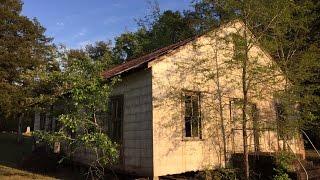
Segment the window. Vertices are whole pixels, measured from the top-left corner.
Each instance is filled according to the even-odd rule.
[[[185,137],[201,138],[201,117],[200,98],[200,92],[189,92],[189,91],[184,93],[184,112],[185,132]]]
[[[233,152],[237,149],[241,148],[241,144],[235,140],[237,136],[242,136],[243,124],[242,113],[243,103],[243,99],[237,98],[233,98],[229,100],[230,115],[230,119],[233,127],[232,128],[232,140]],[[253,144],[255,152],[259,152],[260,150],[260,131],[261,131],[260,127],[261,125],[259,119],[259,110],[258,105],[254,103],[248,102],[247,107],[247,128],[248,134],[253,134],[253,138],[254,144]]]
[[[277,124],[277,128],[278,134],[280,138],[284,138],[284,137],[286,133],[285,131],[286,127],[285,129],[286,123],[286,116],[285,107],[282,103],[278,102],[276,102],[275,105],[276,116]]]
[[[231,98],[229,102],[229,112],[231,124],[232,129],[231,130],[231,141],[232,145],[231,145],[233,153],[234,152],[238,152],[242,147],[242,141],[237,140],[237,137],[242,137],[242,128],[241,124],[242,118],[242,109],[241,111],[242,103],[242,99],[236,98]]]
[[[45,130],[46,117],[46,113],[40,113],[40,130]]]
[[[123,96],[115,96],[110,98],[109,111],[109,116],[107,124],[107,128],[109,136],[111,139],[118,143],[120,143],[122,138],[122,128],[123,110]]]
[[[260,132],[259,115],[259,110],[256,104],[252,103],[251,105],[250,103],[251,110],[251,114],[253,126],[253,132],[254,142],[254,146],[255,152],[259,152],[260,150],[260,134],[259,130]]]

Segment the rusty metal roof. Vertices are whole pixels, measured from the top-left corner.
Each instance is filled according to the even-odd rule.
[[[102,75],[107,79],[131,70],[141,67],[147,63],[156,59],[180,47],[195,39],[197,37],[192,37],[174,44],[173,44],[157,50],[153,52],[135,59],[129,60],[122,64],[116,66],[108,70],[104,71]]]
[[[176,43],[157,50],[153,52],[135,59],[129,60],[122,64],[116,66],[110,69],[103,72],[102,75],[107,79],[123,73],[132,70],[142,67],[148,63],[162,56],[167,54],[172,51],[194,40],[201,36],[202,36],[213,30],[216,30],[225,26],[228,26],[237,22],[239,22],[243,24],[243,22],[237,19],[234,20],[223,24],[222,24],[214,29],[210,30],[207,31],[209,32],[204,32],[204,33],[187,39]],[[266,54],[270,56],[267,52]]]

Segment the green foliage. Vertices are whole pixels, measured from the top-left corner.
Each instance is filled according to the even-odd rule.
[[[31,20],[21,14],[22,8],[22,2],[19,0],[1,0],[0,9],[0,34],[1,38],[0,43],[0,87],[1,91],[0,96],[0,111],[6,116],[10,116],[25,112],[33,103],[31,100],[35,95],[34,91],[35,75],[33,78],[29,78],[28,73],[35,70],[48,63],[51,59],[51,53],[53,48],[51,44],[51,39],[46,37],[44,34],[45,30],[36,19]]]
[[[304,52],[299,58],[300,59],[298,63],[294,65],[295,69],[293,71],[294,73],[292,74],[294,85],[291,92],[295,94],[295,100],[300,102],[300,114],[303,119],[302,124],[303,122],[303,128],[308,129],[313,129],[314,132],[319,132],[320,112],[319,113],[320,103],[320,81],[319,83],[320,75],[319,71],[320,67],[320,48],[313,45]]]
[[[98,159],[92,161],[90,165],[95,166],[98,164],[102,166],[101,169],[102,169],[100,173],[103,173],[103,168],[109,166],[118,162],[119,155],[118,150],[118,145],[113,142],[105,133],[96,132],[92,133],[79,133],[76,137],[72,138],[69,134],[61,130],[57,132],[35,131],[34,130],[33,135],[40,138],[42,142],[47,143],[53,150],[54,146],[54,143],[59,142],[63,143],[64,146],[71,148],[70,155],[78,152],[76,151],[84,148],[91,149],[93,154],[97,151],[95,155]],[[64,127],[72,128],[67,125]],[[66,124],[71,124],[70,122]]]
[[[241,89],[241,124],[243,144],[244,179],[249,179],[250,178],[248,154],[248,138],[247,129],[249,126],[250,108],[250,104],[262,101],[266,98],[270,98],[271,92],[274,93],[282,89],[281,84],[283,84],[279,75],[279,70],[273,61],[268,62],[263,60],[263,53],[257,53],[253,54],[253,47],[258,46],[261,38],[269,37],[268,32],[273,30],[275,23],[274,21],[278,22],[278,17],[282,16],[283,8],[286,8],[285,3],[277,2],[271,3],[263,0],[247,1],[229,0],[203,1],[207,3],[210,3],[220,17],[221,22],[233,20],[239,20],[242,24],[242,28],[224,39],[227,43],[232,42],[234,52],[229,53],[230,60],[226,62],[229,70],[238,72],[239,76],[236,78],[228,80],[237,85],[236,89]],[[270,124],[274,122],[270,121],[265,124]]]
[[[139,28],[136,32],[127,32],[122,34],[115,39],[114,56],[120,61],[129,60],[151,52],[155,50],[172,44],[186,39],[195,35],[195,31],[190,22],[188,18],[177,11],[175,12],[168,10],[161,14],[157,11],[153,12],[153,14],[145,19],[138,22]]]
[[[204,179],[225,180],[235,180],[240,178],[237,175],[238,172],[235,169],[219,168],[215,170],[208,170],[201,173],[197,175],[196,179]]]
[[[282,151],[278,153],[276,157],[276,168],[274,168],[274,170],[276,173],[275,177],[274,175],[274,180],[290,180],[289,175],[287,173],[294,158],[294,155],[290,153],[283,151]]]
[[[274,180],[291,180],[291,179],[288,174],[282,172],[278,172],[280,173],[274,177]]]
[[[63,101],[67,108],[59,118],[62,128],[56,133],[37,132],[46,142],[65,141],[75,147],[85,146],[102,148],[107,146],[106,153],[110,163],[117,156],[115,152],[116,146],[104,135],[95,115],[101,111],[105,111],[111,87],[116,80],[106,83],[101,77],[101,72],[105,69],[123,61],[138,57],[157,49],[209,30],[222,22],[239,19],[254,33],[256,41],[236,39],[238,46],[248,50],[251,43],[259,42],[272,56],[280,66],[287,79],[286,89],[279,96],[285,107],[285,114],[282,128],[286,135],[300,128],[317,129],[319,125],[320,85],[319,87],[320,51],[319,14],[320,2],[316,0],[308,0],[296,1],[288,0],[278,1],[250,0],[246,1],[230,0],[197,0],[193,2],[194,10],[185,11],[184,13],[169,11],[160,12],[159,8],[155,6],[155,11],[145,19],[139,22],[139,29],[135,32],[127,32],[116,38],[113,50],[109,42],[98,42],[93,45],[89,45],[83,50],[73,50],[66,53],[57,51],[50,43],[51,39],[44,35],[45,30],[36,19],[31,20],[21,14],[22,2],[18,0],[1,0],[0,11],[0,90],[0,113],[7,116],[28,110],[35,105],[42,107]],[[263,66],[257,66],[257,61],[253,61],[252,64],[248,64],[244,82],[244,86],[249,92],[255,92],[254,86],[249,84],[265,84],[260,80],[272,81],[272,76],[259,76],[268,74]],[[234,59],[229,65],[243,67],[245,56],[245,51],[236,49]],[[56,59],[60,60],[60,70]],[[264,97],[256,93],[256,97]],[[292,116],[300,118],[293,120]],[[298,108],[292,108],[298,104]]]
[[[99,42],[95,42],[95,44],[91,44],[86,46],[85,48],[85,52],[89,55],[88,56],[94,60],[96,60],[110,64],[114,63],[113,60],[114,60],[113,57],[111,46],[111,42],[97,41]],[[107,62],[107,61],[111,61],[112,62]]]
[[[184,15],[190,24],[192,28],[196,31],[197,34],[201,34],[210,30],[211,30],[219,25],[221,16],[217,10],[215,5],[212,2],[208,1],[194,0],[191,5],[195,8],[192,10],[188,10],[184,12]]]
[[[129,32],[121,34],[120,36],[115,39],[114,55],[119,61],[123,61],[129,59],[135,58],[144,54],[148,52],[147,50],[149,43],[150,45],[150,40],[149,35],[146,29],[142,28],[135,32]]]
[[[291,131],[299,129],[311,129],[315,132],[319,132],[319,106],[320,102],[319,97],[320,88],[318,79],[320,74],[318,70],[320,66],[319,55],[319,31],[314,30],[319,27],[319,13],[316,13],[320,6],[319,2],[311,0],[305,0],[301,1],[284,1],[278,2],[280,7],[284,7],[279,11],[281,13],[274,22],[274,25],[269,28],[267,35],[260,39],[261,44],[269,51],[286,76],[286,90],[278,96],[284,106],[286,117],[285,115],[283,130],[289,132],[286,134],[292,134]],[[261,32],[261,28],[256,31]]]
[[[180,12],[165,11],[158,19],[158,20],[154,22],[152,27],[149,33],[150,33],[150,43],[151,43],[148,51],[151,51],[158,48],[167,46],[176,42],[184,40],[195,35],[195,32],[190,25],[187,18],[183,16]]]
[[[68,67],[61,73],[59,78],[63,79],[63,85],[61,86],[67,87],[67,92],[70,93],[74,106],[78,109],[78,113],[84,109],[88,110],[89,108],[93,111],[100,110],[105,110],[107,105],[108,97],[110,90],[111,90],[109,85],[103,82],[103,77],[101,77],[101,73],[106,67],[102,62],[98,61],[92,61],[90,58],[86,57],[82,59],[71,59],[68,63]]]
[[[64,65],[61,70],[50,72],[42,72],[39,81],[49,82],[52,93],[52,100],[50,104],[56,104],[65,108],[59,118],[58,124],[60,128],[57,132],[50,132],[38,131],[33,134],[51,146],[56,142],[61,142],[64,146],[68,147],[71,155],[82,148],[90,149],[95,155],[96,159],[92,160],[90,167],[96,170],[91,172],[91,176],[101,178],[103,177],[104,168],[109,165],[117,163],[118,157],[118,145],[111,140],[104,132],[102,125],[97,118],[97,113],[107,111],[107,107],[112,86],[117,80],[117,78],[107,81],[102,77],[101,72],[112,65],[111,55],[107,53],[103,54],[104,50],[98,49],[94,50],[96,47],[90,46],[89,53],[80,50],[72,50],[60,54],[60,63]]]

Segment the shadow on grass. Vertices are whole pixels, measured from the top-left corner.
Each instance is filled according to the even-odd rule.
[[[2,132],[0,135],[0,176],[2,180],[4,176],[7,179],[18,177],[26,177],[26,179],[39,179],[48,178],[52,177],[62,179],[78,179],[76,175],[78,174],[75,170],[70,167],[58,164],[57,162],[60,160],[58,156],[50,155],[41,150],[37,150],[32,152],[32,147],[33,141],[32,137],[28,136],[24,136],[22,143],[19,144],[17,141],[17,134],[10,133],[6,133]],[[43,176],[39,174],[47,175],[42,177]]]
[[[12,133],[0,133],[0,178],[3,179],[52,179],[52,178],[45,176],[44,176],[21,170],[20,171],[20,166],[23,158],[31,154],[32,152],[32,138],[28,136],[24,136],[23,139],[22,143],[19,144],[17,141],[17,135]]]
[[[69,160],[65,160],[60,165],[58,162],[62,157],[59,155],[52,153],[46,151],[45,147],[40,147],[33,151],[32,150],[33,139],[29,136],[25,136],[21,144],[17,143],[17,134],[9,133],[0,133],[0,179],[50,179],[54,178],[61,179],[86,179],[87,167],[80,164],[75,163]],[[107,172],[105,179],[136,179],[132,176],[125,174],[117,174],[116,176],[111,172]]]
[[[17,136],[16,134],[8,133],[0,133],[0,164],[6,166],[15,168],[19,167],[20,164],[23,157],[30,155],[32,152],[32,138],[28,136],[24,136],[23,138],[23,142],[19,145],[17,141]]]

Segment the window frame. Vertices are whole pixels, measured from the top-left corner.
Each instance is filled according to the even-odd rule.
[[[248,112],[247,113],[249,120],[248,118],[247,132],[248,130],[250,134],[252,130],[252,135],[251,135],[253,139],[254,152],[260,152],[261,150],[260,136],[259,134],[261,130],[260,130],[259,126],[261,125],[260,116],[260,110],[258,105],[254,102],[248,102],[247,107]],[[242,112],[240,112],[240,119],[236,119],[235,114],[237,112],[242,111],[242,107],[243,99],[241,98],[229,97],[229,118],[232,125],[231,127],[232,135],[232,146],[233,152],[236,152],[235,147],[236,142],[235,144],[236,131],[242,131]],[[236,124],[239,123],[241,124]],[[251,125],[249,124],[252,123]]]
[[[110,138],[118,143],[122,144],[123,142],[123,134],[124,110],[124,95],[115,95],[109,97],[109,102],[107,114],[107,118],[105,124],[106,122],[107,126],[106,132]],[[114,101],[118,101],[116,102],[121,104],[120,105],[118,108],[120,108],[121,113],[119,119],[117,120],[113,120],[112,117],[112,102]],[[116,123],[120,123],[119,132],[118,132],[120,136],[119,139],[113,139],[116,137],[113,137],[115,132],[115,125]],[[112,132],[110,132],[110,128],[114,128],[112,130]],[[113,133],[112,135],[109,133]],[[116,111],[117,113],[119,112],[117,111]],[[111,125],[112,127],[109,126]]]
[[[203,119],[201,104],[202,102],[202,92],[200,91],[196,91],[183,89],[181,95],[181,108],[182,130],[182,140],[185,141],[199,141],[203,140],[203,134],[202,136],[203,128],[202,118]],[[186,96],[196,96],[198,100],[198,131],[197,136],[193,136],[192,133],[192,122],[190,125],[191,129],[190,130],[190,136],[186,136]],[[192,102],[191,103],[192,105]]]
[[[39,125],[39,129],[42,131],[46,130],[46,128],[47,114],[45,112],[41,112],[39,116],[40,116],[39,121],[40,119]]]

